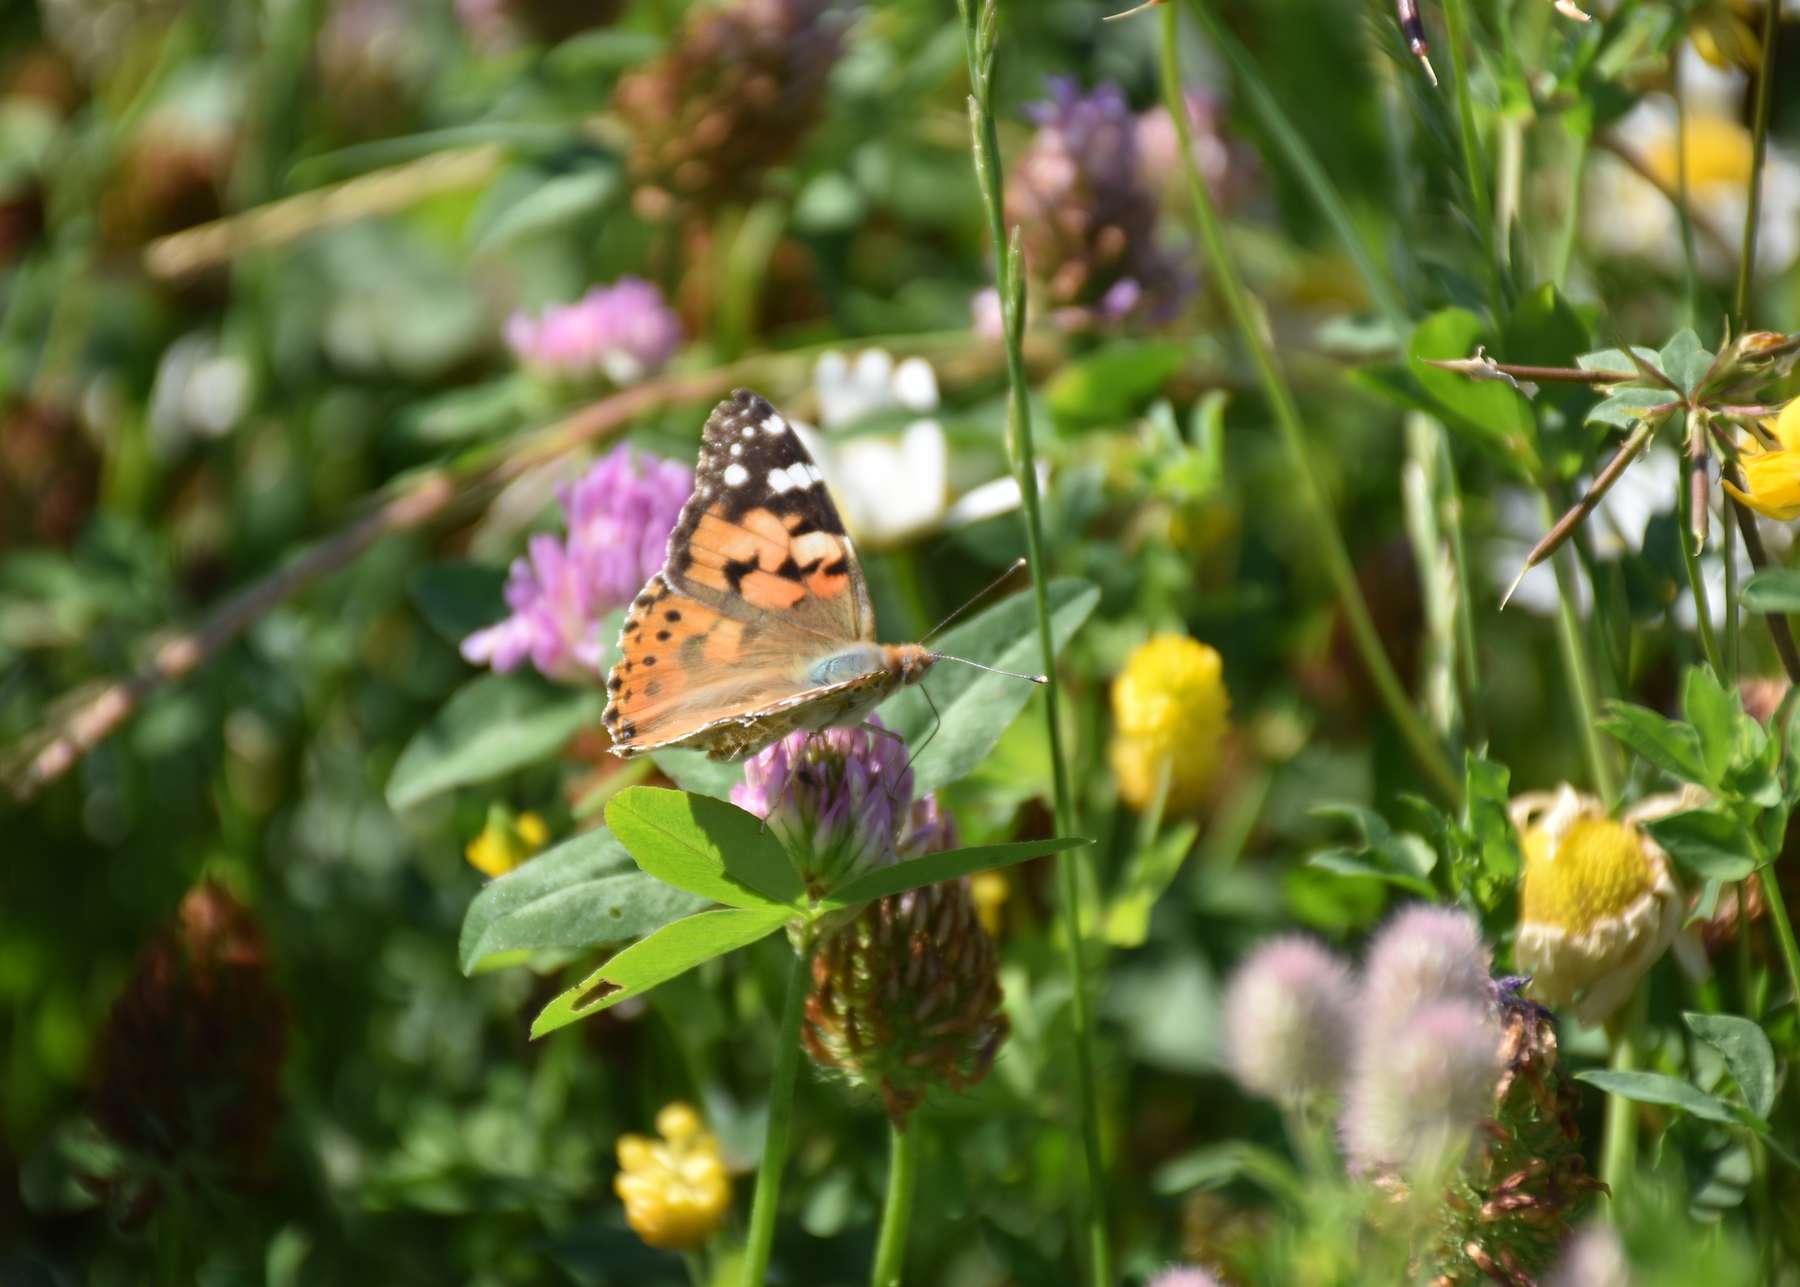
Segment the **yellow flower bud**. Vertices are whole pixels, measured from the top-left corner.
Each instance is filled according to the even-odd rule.
[[[621,1135],[616,1145],[620,1169],[613,1188],[624,1203],[628,1225],[650,1246],[671,1251],[691,1251],[703,1245],[722,1222],[731,1205],[731,1184],[714,1137],[704,1130],[699,1114],[689,1105],[677,1101],[664,1107],[655,1118],[660,1140],[634,1134]]]
[[[1008,875],[1000,869],[974,873],[970,878],[970,893],[983,928],[993,937],[999,934],[1003,924],[1003,909],[1010,896],[1011,889]]]
[[[469,863],[490,877],[499,877],[514,869],[543,848],[549,837],[548,827],[539,815],[528,811],[515,816],[502,805],[491,805],[483,830],[465,847],[465,855]]]
[[[1596,1024],[1617,1009],[1673,940],[1682,922],[1682,902],[1665,852],[1635,823],[1692,806],[1684,797],[1659,797],[1644,801],[1619,821],[1608,816],[1599,801],[1565,786],[1556,792],[1519,796],[1510,809],[1525,858],[1515,958],[1520,969],[1533,975],[1532,991],[1551,1005],[1567,1006],[1582,1023]]]
[[[1200,804],[1216,772],[1228,723],[1229,697],[1223,682],[1221,656],[1210,646],[1178,634],[1158,634],[1135,650],[1112,686],[1112,702],[1116,731],[1109,754],[1123,800],[1139,811],[1152,805],[1164,775],[1169,779],[1165,808],[1171,812],[1189,811]]]

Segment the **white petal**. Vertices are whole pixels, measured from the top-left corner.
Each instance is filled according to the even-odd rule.
[[[892,394],[902,407],[914,412],[927,413],[937,410],[940,399],[939,389],[935,372],[930,363],[921,357],[914,356],[901,362],[894,372],[892,379]]]

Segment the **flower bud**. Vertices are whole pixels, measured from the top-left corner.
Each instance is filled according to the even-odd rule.
[[[1152,806],[1165,773],[1168,780],[1165,808],[1172,812],[1187,812],[1201,803],[1217,769],[1228,724],[1229,696],[1222,681],[1222,663],[1216,649],[1182,635],[1164,634],[1152,638],[1134,651],[1111,689],[1116,732],[1109,754],[1123,800],[1134,809],[1143,810]]]
[[[1683,905],[1665,853],[1634,821],[1685,808],[1685,802],[1672,796],[1644,801],[1622,821],[1609,818],[1599,801],[1565,786],[1555,793],[1524,796],[1514,801],[1511,812],[1525,858],[1515,958],[1520,968],[1531,973],[1533,993],[1553,1005],[1566,1007],[1585,1024],[1597,1024],[1615,1011],[1672,941],[1680,927]]]
[[[702,1246],[725,1219],[731,1204],[731,1184],[715,1140],[692,1107],[677,1101],[666,1106],[657,1114],[656,1125],[660,1140],[634,1134],[621,1135],[616,1146],[620,1169],[614,1181],[614,1190],[624,1203],[627,1222],[647,1245],[669,1251],[692,1251]]]
[[[1254,951],[1238,968],[1226,990],[1224,1028],[1227,1061],[1237,1081],[1248,1091],[1288,1105],[1336,1092],[1350,1050],[1351,1023],[1356,995],[1348,966],[1333,953],[1310,939],[1293,936],[1275,939]]]
[[[813,987],[806,1004],[803,1036],[808,1053],[820,1067],[840,1072],[852,1085],[876,1092],[897,1128],[935,1086],[961,1092],[983,1080],[1011,1027],[1003,1012],[996,948],[982,926],[965,879],[922,887],[872,902],[847,924],[825,935],[813,959]]]

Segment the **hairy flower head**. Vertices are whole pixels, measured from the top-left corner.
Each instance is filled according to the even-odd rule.
[[[505,329],[507,343],[521,363],[542,375],[581,384],[599,379],[621,386],[635,383],[663,369],[684,338],[680,323],[655,284],[628,275],[609,286],[596,286],[575,303],[550,307],[536,317],[520,311],[512,316]]]
[[[1235,1078],[1248,1091],[1288,1105],[1338,1090],[1350,1048],[1356,992],[1348,966],[1334,953],[1310,938],[1290,936],[1270,940],[1251,953],[1237,969],[1226,990],[1224,1029],[1227,1060]]]
[[[1493,1113],[1496,1087],[1502,1070],[1501,1033],[1489,1003],[1458,999],[1430,1001],[1413,1011],[1401,1025],[1381,1033],[1371,1028],[1364,1035],[1349,1079],[1341,1127],[1346,1156],[1355,1172],[1393,1171],[1416,1178],[1437,1175],[1463,1157],[1477,1124]]]
[[[1421,904],[1408,907],[1389,920],[1370,945],[1364,962],[1361,1007],[1366,1022],[1374,1029],[1388,1030],[1405,1025],[1414,1011],[1427,1004],[1440,1001],[1487,1002],[1491,993],[1490,974],[1491,954],[1473,917],[1462,911]]]

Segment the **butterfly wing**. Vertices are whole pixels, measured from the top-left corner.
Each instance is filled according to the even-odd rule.
[[[693,493],[673,529],[665,566],[632,603],[621,632],[619,660],[608,679],[609,703],[605,717],[617,753],[624,756],[677,743],[698,743],[717,753],[738,755],[807,722],[806,703],[854,686],[860,691],[880,681],[874,675],[823,687],[808,679],[812,661],[874,637],[873,610],[855,553],[819,473],[791,427],[761,396],[740,389],[715,409],[705,427]]]

